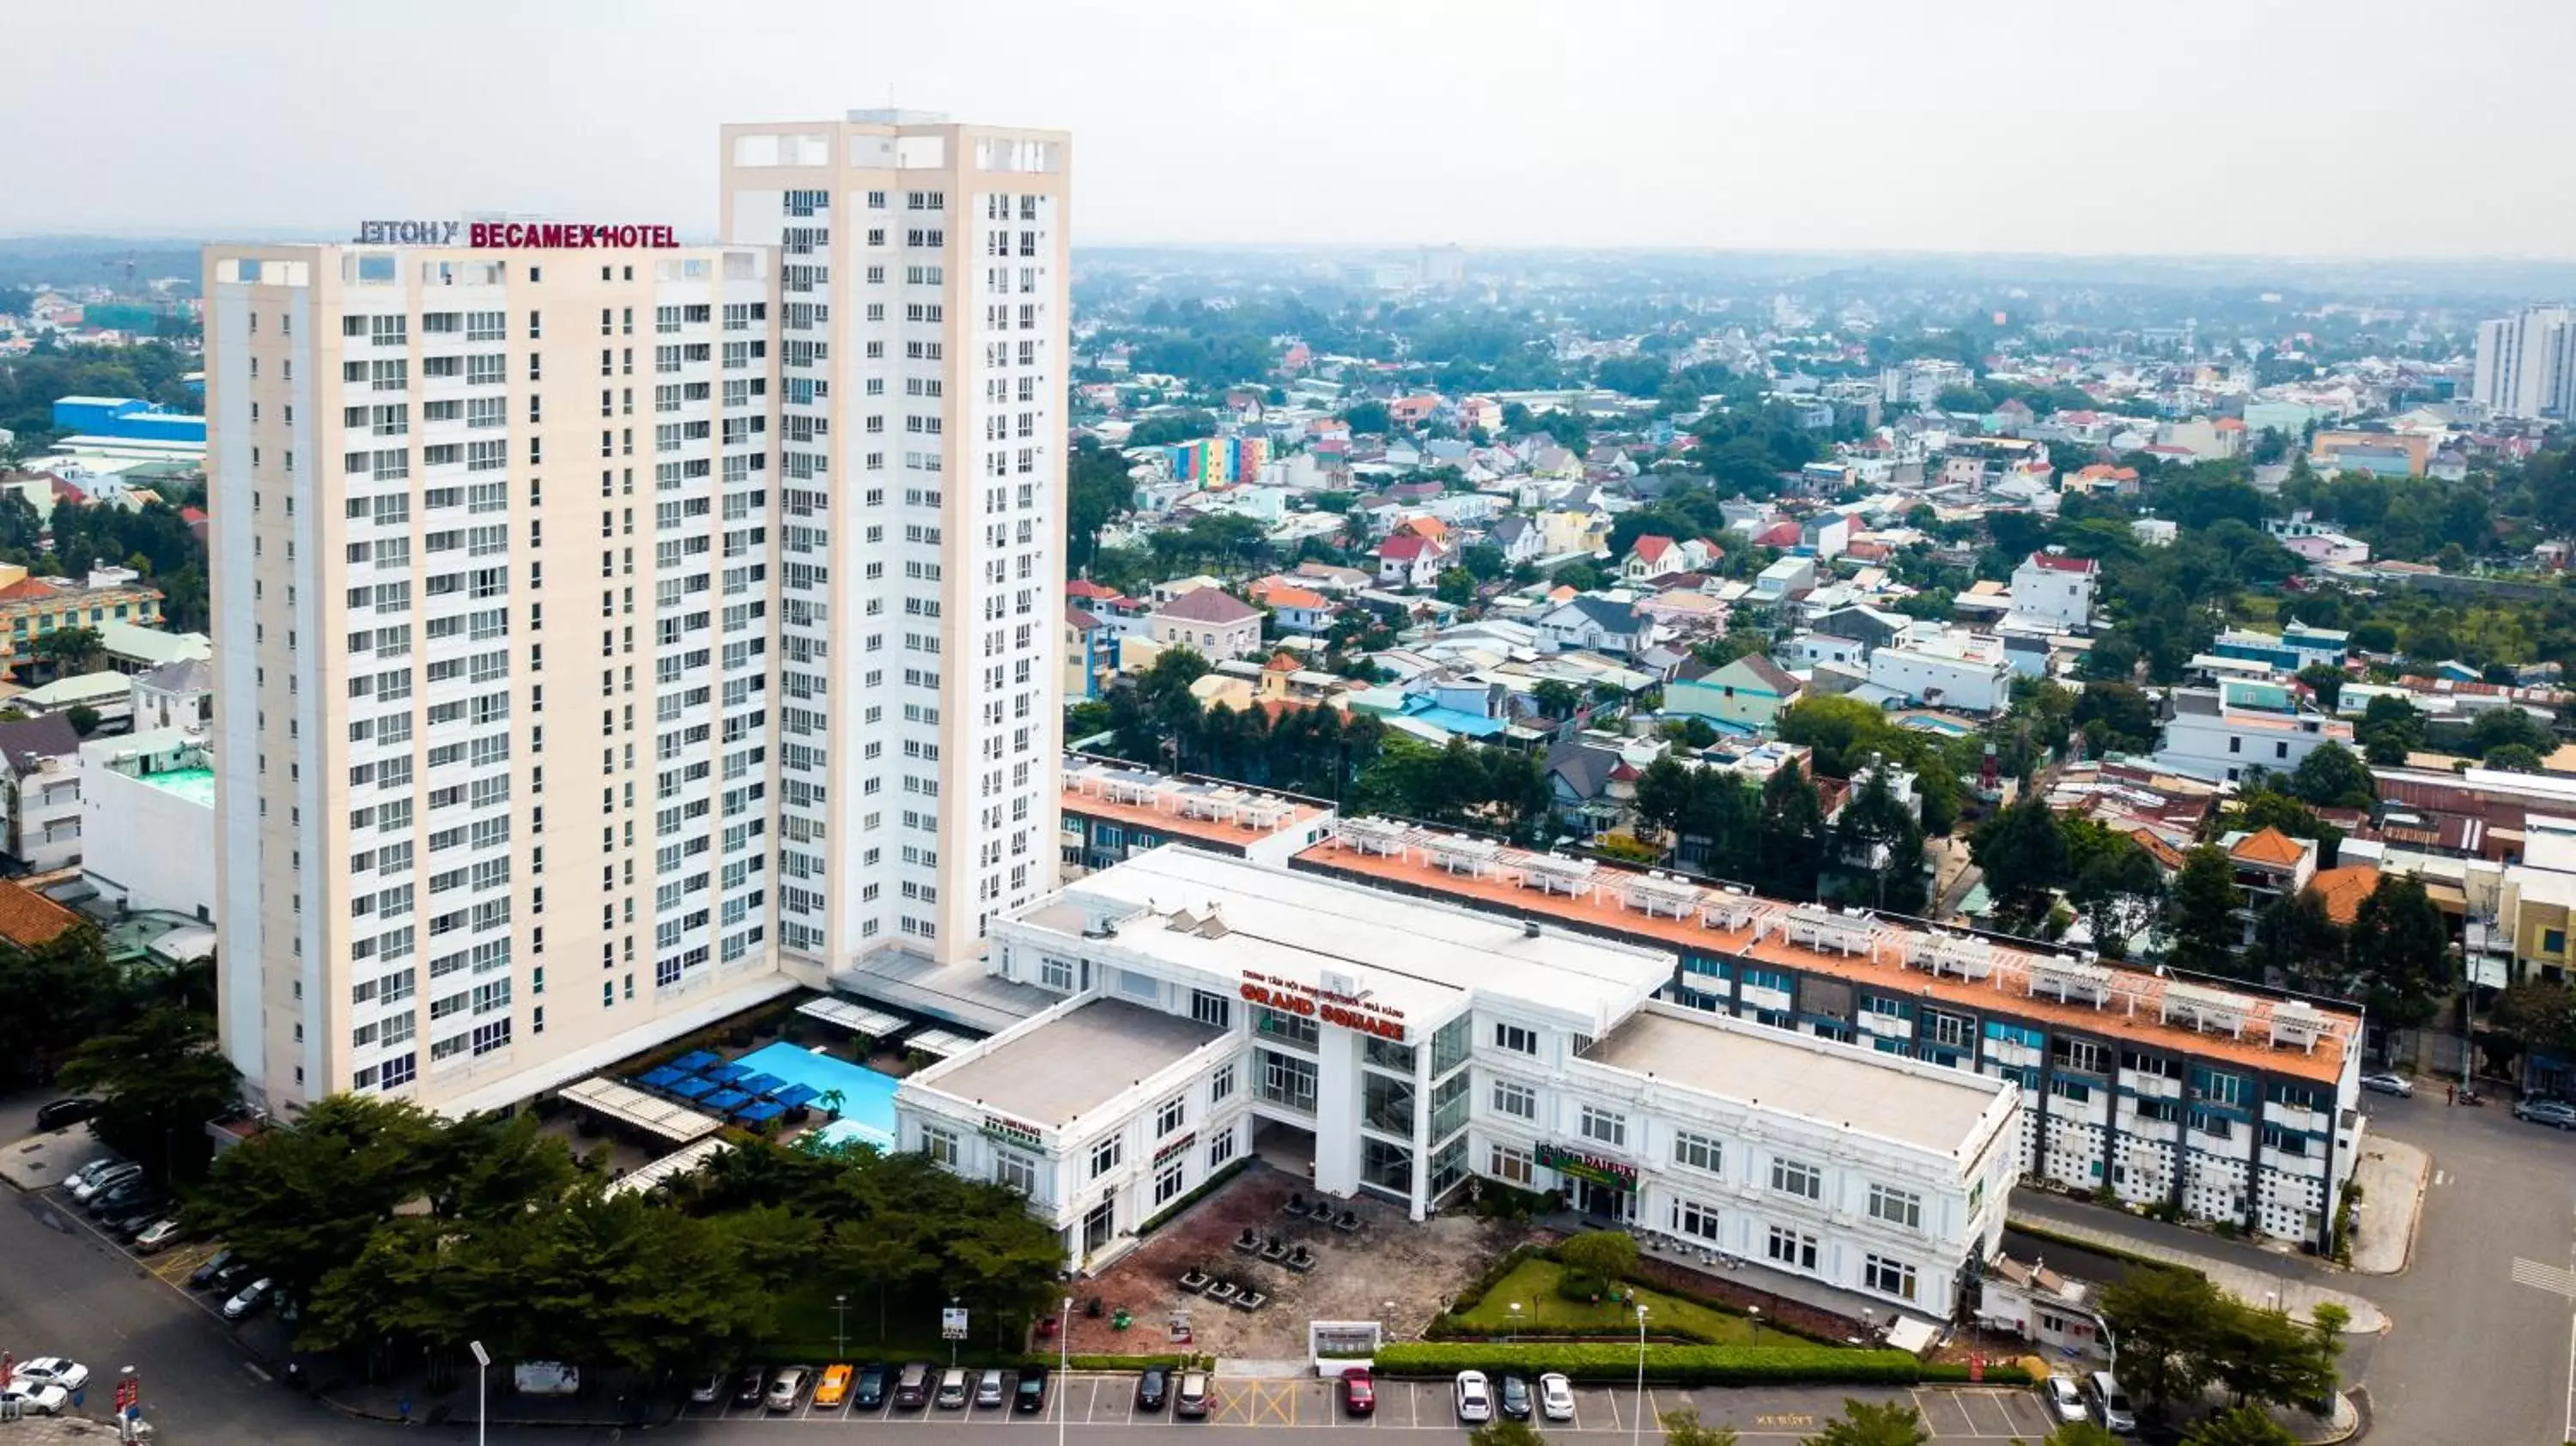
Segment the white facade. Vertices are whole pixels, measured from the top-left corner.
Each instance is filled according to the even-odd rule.
[[[63,738],[73,746],[59,751],[23,749],[0,758],[0,849],[35,873],[44,873],[78,863],[82,857],[83,779],[79,746],[66,728]]]
[[[1882,645],[1869,655],[1869,681],[1924,704],[1968,712],[1997,712],[2009,706],[2015,669],[1998,639],[1971,637],[1948,637]]]
[[[2174,714],[2166,721],[2162,745],[2154,756],[2158,766],[2206,780],[2236,782],[2245,780],[2255,770],[2282,773],[2294,771],[2307,756],[2330,741],[2352,748],[2355,736],[2351,723],[2328,715],[2303,712],[2282,701],[2284,690],[2277,685],[2226,683],[2216,689],[2179,691],[2173,695]]]
[[[2522,418],[2563,417],[2576,410],[2576,311],[2560,306],[2527,308],[2513,316],[2479,324],[2470,397],[2500,415]]]
[[[1006,977],[1065,995],[1067,1003],[906,1081],[897,1092],[900,1141],[969,1174],[1023,1184],[1078,1266],[1104,1263],[1146,1222],[1268,1137],[1311,1152],[1314,1188],[1343,1198],[1364,1190],[1425,1216],[1476,1175],[1565,1195],[1587,1214],[1690,1239],[1942,1319],[1963,1263],[1994,1248],[2016,1170],[2021,1093],[2013,1084],[1652,1002],[1674,979],[1675,957],[1190,849],[1169,847],[1122,862],[998,923],[992,967]]]
[[[104,895],[133,910],[168,910],[211,921],[217,897],[215,817],[208,734],[201,728],[172,728],[88,741],[82,745],[84,877]]]
[[[2012,612],[2016,617],[2042,620],[2058,631],[2080,633],[2089,630],[2099,566],[2091,561],[2053,553],[2037,553],[2017,565],[2011,585]]]
[[[782,774],[768,812],[779,827],[778,945],[793,959],[834,972],[890,946],[943,959],[975,957],[989,919],[1043,894],[1054,881],[1062,661],[1062,540],[1071,150],[1064,133],[980,128],[917,112],[853,111],[844,119],[724,127],[721,212],[726,240],[779,248],[781,266],[779,675]]]

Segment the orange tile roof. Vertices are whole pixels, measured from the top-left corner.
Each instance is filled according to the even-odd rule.
[[[2242,840],[2230,851],[2233,858],[2244,861],[2289,866],[2297,864],[2304,852],[2299,843],[2276,828],[2268,826]]]
[[[23,886],[0,881],[0,939],[23,948],[36,948],[52,942],[68,931],[85,923],[79,915]]]
[[[2329,918],[2338,925],[2351,925],[2361,904],[2376,891],[2380,874],[2374,866],[2367,864],[2353,864],[2321,871],[2312,878],[2310,886],[2323,898]]]
[[[1901,967],[1873,956],[1821,952],[1793,943],[1778,929],[1757,938],[1751,928],[1732,930],[1631,909],[1591,888],[1570,895],[1532,890],[1502,878],[1461,875],[1411,856],[1364,853],[1330,838],[1296,855],[1297,867],[1422,894],[1496,905],[1524,915],[1536,914],[1670,948],[1727,954],[1878,987],[1892,993],[1934,1000],[1982,1014],[2004,1013],[2108,1039],[2131,1040],[2242,1066],[2327,1083],[2340,1079],[2346,1045],[2333,1031],[2320,1032],[2312,1051],[2272,1047],[2262,1039],[2191,1030],[2148,1013],[2064,1001],[2042,995],[2002,991],[1996,982],[1983,983]],[[1607,871],[1599,881],[1610,884],[1634,871]]]

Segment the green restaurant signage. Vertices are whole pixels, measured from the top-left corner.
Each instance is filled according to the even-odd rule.
[[[1632,1165],[1583,1152],[1569,1147],[1542,1143],[1536,1150],[1536,1163],[1563,1175],[1626,1191],[1635,1191],[1637,1184],[1637,1169]]]

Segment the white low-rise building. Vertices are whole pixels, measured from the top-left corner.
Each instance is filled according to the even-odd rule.
[[[1971,713],[1997,713],[2010,705],[2016,670],[2000,638],[1950,633],[1880,646],[1868,656],[1869,681],[1911,701]]]
[[[53,714],[0,724],[0,852],[27,872],[44,873],[80,862],[82,851],[81,739],[65,716]]]
[[[206,730],[200,727],[163,729],[91,740],[81,746],[83,873],[102,895],[135,910],[168,910],[211,921],[216,897],[214,785]]]
[[[2279,684],[2257,681],[2223,681],[2213,688],[2179,690],[2172,695],[2173,714],[2165,723],[2163,743],[2154,757],[2159,767],[2209,781],[2242,782],[2258,772],[2290,773],[2315,750],[2332,741],[2350,749],[2354,744],[2354,726],[2341,718],[2302,709],[2296,694]]]
[[[1550,1192],[1601,1221],[1680,1237],[1939,1319],[1953,1316],[1965,1266],[1995,1250],[2021,1155],[2023,1092],[2013,1082],[1721,1017],[1655,999],[1677,979],[1677,955],[1188,848],[1165,847],[1094,874],[994,923],[989,967],[1006,978],[1063,995],[1064,1003],[902,1083],[896,1096],[900,1141],[963,1173],[1016,1185],[1061,1234],[1070,1262],[1095,1268],[1217,1172],[1258,1149],[1274,1159],[1311,1159],[1313,1188],[1328,1196],[1376,1195],[1423,1218],[1480,1176]],[[1457,838],[1462,859],[1497,846]]]

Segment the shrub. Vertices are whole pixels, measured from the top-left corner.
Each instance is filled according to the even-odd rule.
[[[1559,1275],[1555,1292],[1563,1299],[1579,1303],[1592,1303],[1602,1299],[1607,1287],[1602,1277],[1583,1270],[1568,1268]]]
[[[1578,1272],[1605,1280],[1622,1279],[1637,1269],[1639,1254],[1634,1238],[1624,1231],[1590,1231],[1563,1242],[1557,1248],[1555,1257],[1568,1267],[1569,1273]]]
[[[1682,1386],[1806,1383],[1908,1385],[1925,1378],[1925,1364],[1904,1351],[1843,1349],[1821,1346],[1686,1346],[1651,1344],[1645,1348],[1645,1374],[1651,1381]],[[1386,1344],[1375,1355],[1376,1369],[1389,1376],[1450,1376],[1461,1370],[1516,1371],[1525,1374],[1560,1372],[1576,1380],[1618,1382],[1635,1379],[1639,1350],[1631,1343],[1547,1343],[1515,1344],[1427,1342]],[[1987,1381],[2022,1383],[2028,1375],[2006,1376],[2019,1368],[1988,1368]],[[1955,1368],[1964,1380],[1965,1367]]]

